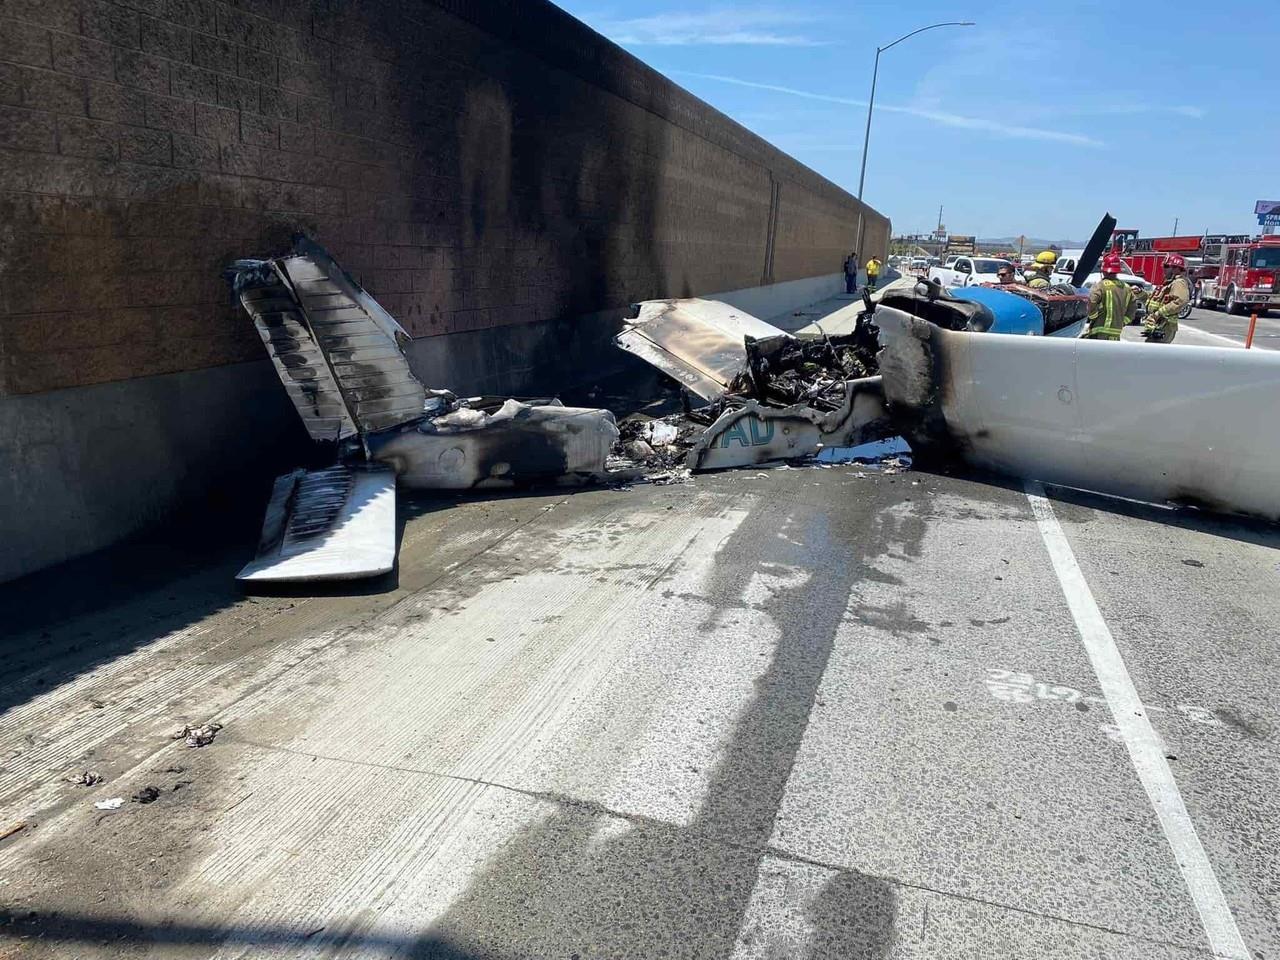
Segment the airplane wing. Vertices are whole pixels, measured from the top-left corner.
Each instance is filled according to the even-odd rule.
[[[691,392],[712,403],[723,396],[734,378],[746,368],[744,337],[748,335],[758,339],[789,335],[780,329],[725,303],[697,298],[646,301],[632,306],[634,316],[629,319],[627,328],[614,338],[617,345],[677,380]]]

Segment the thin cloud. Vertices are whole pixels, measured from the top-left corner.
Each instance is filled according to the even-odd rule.
[[[667,13],[635,18],[594,21],[592,26],[618,44],[636,46],[740,45],[805,47],[828,45],[828,41],[793,32],[793,28],[801,24],[811,22],[810,18],[783,11],[759,8],[755,9],[719,9],[696,13]]]
[[[1034,74],[1048,89],[1057,86],[1069,87],[1078,82],[1065,66],[1073,60],[1062,60],[1063,40],[1056,27],[1025,22],[1003,27],[984,26],[975,30],[958,31],[948,34],[946,51],[917,80],[911,102],[920,109],[932,109],[949,102],[955,89],[991,89],[1009,78]],[[1063,98],[1040,109],[1041,114],[1056,118],[1126,116],[1176,116],[1199,120],[1207,115],[1203,108],[1187,103],[1165,103],[1159,99],[1144,99],[1139,95],[1115,93],[1103,99],[1091,96],[1087,99]]]
[[[1208,114],[1205,109],[1197,106],[1184,104],[1119,103],[1110,105],[1096,106],[1068,107],[1060,111],[1065,115],[1085,116],[1089,115],[1106,116],[1138,116],[1168,114],[1194,119],[1202,119]]]
[[[1095,138],[1072,132],[1013,124],[987,118],[967,116],[944,111],[896,105],[877,104],[878,110],[912,116],[950,127],[987,132],[1003,137],[1047,141],[1090,147],[1103,147],[1103,143]],[[790,95],[807,99],[850,106],[867,107],[867,101],[811,92],[783,86],[755,82],[727,76],[686,71],[670,71],[675,74]]]

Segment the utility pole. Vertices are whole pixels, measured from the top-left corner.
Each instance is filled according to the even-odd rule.
[[[876,48],[864,138],[857,198],[859,202],[859,210],[857,240],[856,248],[865,259],[863,248],[864,235],[863,196],[868,151],[878,74],[878,64],[880,55],[905,40],[925,31],[948,26],[971,26],[975,24],[971,21],[957,22],[952,21],[931,24],[912,31],[898,38],[885,46]]]
[[[1177,232],[1180,218],[1176,217],[1174,223],[1172,236],[1177,236]]]
[[[940,204],[937,225],[935,232],[935,237],[941,234],[943,219],[943,205]]]

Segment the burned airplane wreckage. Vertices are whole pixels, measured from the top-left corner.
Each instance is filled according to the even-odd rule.
[[[321,246],[299,236],[290,255],[269,260],[237,260],[226,273],[233,291],[252,319],[289,397],[313,440],[333,447],[335,464],[319,470],[298,469],[276,480],[256,556],[238,575],[245,582],[346,579],[385,574],[395,562],[395,490],[488,490],[547,484],[579,484],[681,479],[690,472],[809,457],[825,447],[852,445],[886,436],[891,429],[875,369],[876,338],[870,322],[849,335],[803,340],[719,302],[697,300],[653,301],[638,305],[618,344],[671,374],[686,389],[684,413],[656,420],[631,416],[619,426],[611,410],[564,406],[557,398],[462,397],[448,390],[428,390],[412,373],[404,353],[407,333]]]
[[[813,456],[825,447],[856,445],[885,436],[890,428],[876,371],[876,334],[869,320],[847,335],[802,339],[721,302],[697,299],[647,301],[633,306],[625,330],[614,339],[618,346],[672,377],[684,390],[683,413],[662,419],[670,427],[676,427],[686,467],[691,470],[719,469]]]
[[[238,579],[255,581],[345,579],[389,572],[395,561],[395,489],[398,482],[408,489],[456,490],[504,488],[535,483],[582,483],[604,478],[607,458],[618,434],[613,415],[606,410],[568,407],[553,399],[461,398],[446,390],[426,390],[411,372],[402,348],[409,338],[399,324],[318,245],[300,236],[291,255],[274,260],[239,260],[227,271],[233,290],[254,322],[290,398],[313,440],[335,444],[337,465],[318,471],[298,470],[276,480],[256,558],[241,571]]]
[[[413,376],[403,349],[408,334],[319,244],[299,237],[290,256],[236,262],[227,272],[312,440],[333,445],[335,464],[319,470],[298,469],[276,480],[256,556],[238,575],[245,582],[355,579],[388,572],[395,564],[395,491],[497,490],[531,485],[678,481],[695,472],[798,460],[902,435],[917,453],[962,460],[984,469],[1120,496],[1180,502],[1280,519],[1273,479],[1280,471],[1275,444],[1249,446],[1247,431],[1200,446],[1157,411],[1173,405],[1194,423],[1221,413],[1236,422],[1254,422],[1280,398],[1280,356],[1204,347],[1144,350],[1072,339],[1087,309],[1085,297],[1073,288],[950,290],[904,277],[819,323],[791,334],[722,302],[697,299],[655,300],[634,304],[615,345],[667,375],[679,389],[679,411],[656,417],[633,413],[619,420],[607,409],[565,406],[557,398],[464,397],[447,390],[428,390]],[[1191,451],[1185,464],[1160,460],[1181,441]],[[1232,467],[1215,475],[1204,459],[1227,455]],[[1186,389],[1188,381],[1204,377],[1216,386],[1207,394]],[[1108,406],[1082,398],[1115,392]],[[1229,390],[1223,371],[1246,386]]]

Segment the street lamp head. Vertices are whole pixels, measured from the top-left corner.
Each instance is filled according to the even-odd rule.
[[[872,115],[874,107],[879,55],[901,42],[920,33],[940,27],[953,26],[973,26],[977,24],[972,21],[948,21],[931,24],[912,31],[898,38],[886,46],[876,48],[876,52],[870,96],[868,102],[867,121],[863,147],[857,199],[862,200],[865,181],[866,166]],[[860,208],[858,238],[861,247],[862,235],[862,214]]]
[[[919,28],[900,37],[884,47],[877,47],[877,56],[881,53],[896,45],[904,40],[923,32],[940,27],[953,26],[973,26],[977,23],[973,21],[947,21],[932,24]]]

